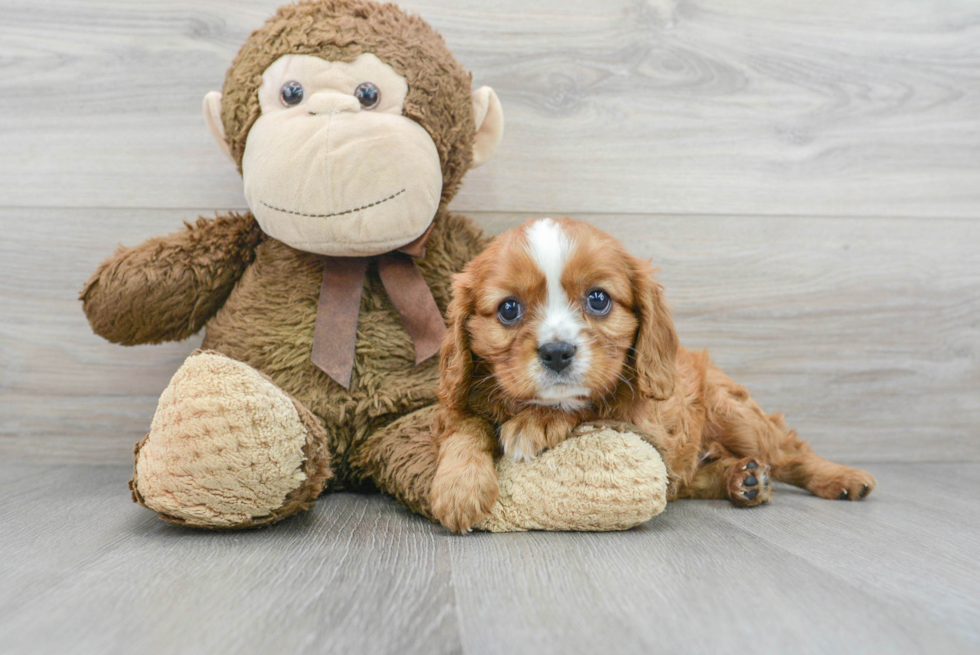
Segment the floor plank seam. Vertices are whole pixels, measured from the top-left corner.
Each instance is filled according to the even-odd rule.
[[[460,646],[460,652],[465,655],[468,652],[466,646],[463,633],[463,618],[461,614],[459,601],[456,571],[456,564],[452,555],[452,542],[447,543],[447,553],[449,554],[450,574],[450,582],[452,589],[452,593],[453,609],[458,638]],[[436,524],[432,524],[433,532],[439,529]],[[438,532],[435,537],[438,539]]]

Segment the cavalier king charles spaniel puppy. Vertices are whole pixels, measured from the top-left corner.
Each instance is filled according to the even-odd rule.
[[[770,477],[806,489],[823,499],[862,500],[877,484],[869,473],[822,459],[785,424],[780,414],[765,414],[745,390],[712,364],[706,352],[690,352],[679,344],[661,286],[654,281],[649,264],[629,254],[619,241],[589,224],[566,218],[532,220],[499,236],[455,278],[448,312],[450,325],[442,347],[436,438],[440,456],[430,495],[433,516],[452,531],[464,532],[490,512],[498,493],[494,456],[529,459],[563,441],[580,422],[613,421],[634,424],[661,453],[673,477],[669,498],[728,498],[738,506],[754,506],[771,500]]]

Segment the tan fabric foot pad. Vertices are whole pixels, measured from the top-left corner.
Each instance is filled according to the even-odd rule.
[[[133,480],[129,483],[136,501],[159,513],[166,520],[196,527],[217,528],[242,528],[273,522],[310,506],[321,493],[330,475],[325,431],[312,414],[252,367],[214,352],[202,352],[189,357],[175,375],[161,397],[148,436],[137,445]]]
[[[477,529],[495,532],[538,530],[601,531],[625,530],[643,523],[665,510],[668,484],[668,472],[657,450],[637,434],[613,427],[584,425],[577,429],[573,437],[529,462],[515,462],[505,457],[497,465],[500,493],[491,515],[477,525]]]

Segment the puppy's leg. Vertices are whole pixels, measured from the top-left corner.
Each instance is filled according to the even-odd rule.
[[[812,450],[808,443],[798,438],[793,430],[787,429],[780,414],[769,416],[770,420],[783,436],[779,443],[779,455],[773,462],[773,474],[776,479],[806,489],[821,498],[843,500],[863,500],[876,486],[876,480],[871,474],[863,470],[832,462],[821,457]]]
[[[698,469],[691,481],[679,488],[677,498],[714,499],[729,498],[736,506],[749,507],[771,502],[772,494],[769,467],[750,457],[738,458],[730,455],[708,462]]]
[[[576,415],[540,407],[528,407],[501,426],[500,441],[505,454],[516,461],[532,459],[545,449],[555,447],[567,438],[580,421]]]
[[[499,490],[493,456],[496,446],[492,428],[481,419],[471,418],[453,425],[450,433],[440,437],[438,464],[432,483],[429,499],[433,516],[453,532],[466,532],[476,523],[489,514],[497,498]]]
[[[738,457],[753,457],[772,466],[772,474],[775,479],[803,488],[820,497],[828,499],[857,500],[864,499],[876,485],[874,477],[864,471],[831,462],[815,454],[806,442],[799,439],[794,431],[788,428],[780,414],[767,415],[749,395],[747,389],[736,384],[718,369],[713,367],[709,370],[706,382],[708,417],[705,436],[718,442]]]

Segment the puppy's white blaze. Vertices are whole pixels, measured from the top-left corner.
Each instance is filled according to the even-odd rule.
[[[575,346],[577,351],[571,366],[563,372],[561,381],[557,381],[555,373],[545,369],[537,359],[531,364],[532,374],[537,379],[539,391],[533,403],[557,408],[564,411],[574,411],[589,404],[583,397],[588,395],[589,390],[576,384],[588,370],[591,358],[589,345],[582,335],[585,325],[576,299],[568,297],[561,283],[562,274],[577,245],[555,220],[548,218],[531,223],[526,234],[528,252],[544,277],[546,284],[546,300],[538,314],[537,339],[539,347],[551,342],[566,342]]]
[[[584,326],[577,311],[561,286],[561,277],[568,260],[573,252],[575,245],[558,223],[549,218],[536,221],[529,227],[526,234],[529,253],[546,279],[547,296],[538,333],[539,346],[552,342],[563,341],[581,347],[580,333]]]

